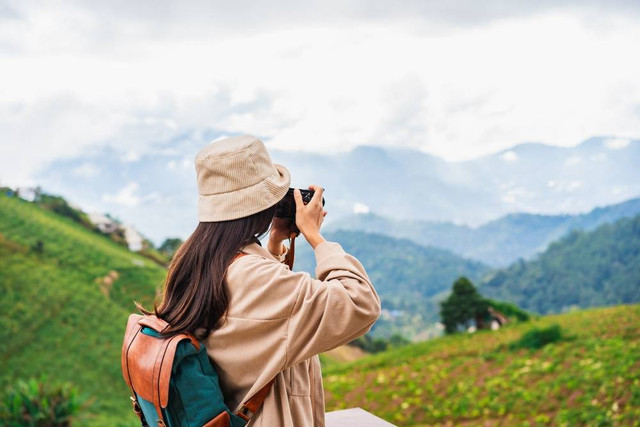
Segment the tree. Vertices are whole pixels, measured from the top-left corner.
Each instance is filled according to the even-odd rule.
[[[453,285],[452,292],[448,298],[441,302],[441,318],[447,334],[455,333],[459,326],[466,327],[472,319],[476,321],[478,329],[482,327],[482,321],[486,317],[487,307],[487,303],[477,290],[470,280],[463,276],[457,279]]]
[[[161,245],[158,249],[160,252],[166,255],[171,259],[175,253],[180,246],[184,242],[179,238],[167,238]]]

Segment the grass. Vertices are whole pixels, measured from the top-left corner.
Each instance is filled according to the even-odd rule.
[[[588,310],[567,314],[546,317],[500,330],[445,337],[362,359],[350,364],[328,366],[324,371],[327,411],[359,406],[398,425],[543,425],[552,423],[558,425],[638,425],[640,418],[640,305]],[[538,350],[507,350],[509,343],[516,342],[532,328],[553,328],[555,323],[572,338],[551,343]]]
[[[65,218],[21,200],[0,195],[0,312],[0,359],[2,363],[0,374],[0,388],[4,389],[22,379],[46,374],[51,381],[72,383],[78,387],[80,394],[93,402],[90,410],[90,425],[129,425],[136,420],[129,410],[127,389],[120,372],[120,348],[128,314],[134,311],[133,298],[149,305],[157,287],[163,282],[165,271],[155,263]],[[41,242],[42,251],[33,250]]]

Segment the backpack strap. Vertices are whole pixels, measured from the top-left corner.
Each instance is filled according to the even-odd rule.
[[[246,421],[250,421],[262,405],[272,386],[275,381],[275,377],[270,381],[248,400],[243,404],[235,414]]]

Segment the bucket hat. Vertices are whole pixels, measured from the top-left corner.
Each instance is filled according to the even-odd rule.
[[[198,221],[203,222],[224,221],[236,219],[254,214],[274,205],[284,197],[290,185],[290,173],[283,165],[272,163],[264,143],[257,138],[249,135],[244,135],[214,141],[199,151],[194,160],[197,178],[198,196]]]

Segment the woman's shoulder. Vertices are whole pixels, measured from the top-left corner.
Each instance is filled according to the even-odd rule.
[[[310,273],[300,272],[292,272],[288,266],[278,261],[264,248],[256,244],[251,244],[242,249],[244,255],[237,258],[228,268],[226,278],[230,299],[229,314],[247,318],[270,319],[286,317],[290,314],[296,301],[300,288],[306,280],[311,278]]]

